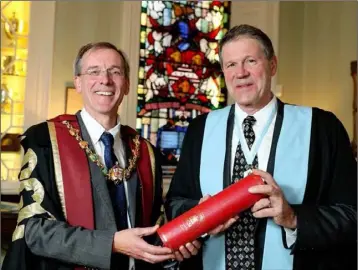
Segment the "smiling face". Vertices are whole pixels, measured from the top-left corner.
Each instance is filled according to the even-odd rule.
[[[96,48],[88,51],[84,54],[81,60],[81,74],[76,76],[75,77],[74,81],[77,92],[81,93],[82,95],[84,106],[88,113],[96,119],[100,115],[115,116],[117,115],[118,108],[122,101],[124,96],[128,94],[129,90],[129,81],[124,74],[124,62],[120,54],[116,50],[105,48]]]
[[[264,107],[272,99],[271,86],[271,77],[275,75],[277,67],[277,60],[275,56],[270,60],[266,58],[262,45],[255,39],[243,36],[242,36],[225,44],[222,49],[222,67],[227,88],[230,94],[241,108],[245,111],[252,113]]]

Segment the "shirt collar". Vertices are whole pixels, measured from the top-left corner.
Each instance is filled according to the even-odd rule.
[[[256,120],[255,127],[259,130],[262,128],[269,119],[268,119],[270,116],[270,112],[273,110],[277,111],[277,99],[274,95],[271,100],[265,107],[258,111],[253,114]],[[244,119],[249,115],[241,109],[237,103],[235,103],[235,124],[237,125],[238,123],[242,124]]]
[[[83,108],[80,113],[83,121],[86,127],[93,144],[95,144],[99,141],[102,134],[106,131],[104,127],[100,124]],[[120,119],[118,115],[117,117],[117,122],[116,126],[107,131],[108,132],[112,134],[115,139],[120,136]]]

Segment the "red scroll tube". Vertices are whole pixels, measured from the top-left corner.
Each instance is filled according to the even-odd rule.
[[[226,188],[222,191],[211,197],[202,203],[196,206],[159,228],[157,232],[164,246],[176,250],[182,245],[193,241],[243,211],[251,207],[256,202],[265,196],[261,194],[252,194],[247,191],[252,186],[266,184],[260,176],[251,174]]]

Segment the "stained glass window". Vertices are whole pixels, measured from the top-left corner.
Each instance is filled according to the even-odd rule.
[[[166,157],[167,163],[175,165],[180,155],[181,144],[188,125],[192,119],[199,115],[225,106],[227,102],[227,94],[219,62],[218,43],[228,28],[230,9],[230,1],[142,1],[140,40],[140,66],[139,71],[137,117],[136,127],[143,137],[147,138],[155,145],[160,148]]]

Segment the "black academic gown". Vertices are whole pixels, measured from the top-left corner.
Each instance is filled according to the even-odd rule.
[[[341,122],[332,113],[313,107],[310,148],[307,181],[303,202],[299,205],[292,205],[297,215],[297,239],[291,251],[294,255],[293,270],[317,269],[322,270],[343,270],[357,269],[356,253],[357,249],[357,216],[356,212],[357,194],[357,179],[356,175],[357,164],[350,146],[349,138]],[[167,216],[169,220],[183,213],[196,205],[202,196],[199,177],[200,173],[200,161],[204,130],[207,114],[195,118],[188,129],[183,145],[181,157],[176,171],[170,186],[165,204]],[[229,114],[226,142],[225,164],[223,174],[224,188],[230,184],[231,145],[234,120],[234,105]],[[267,171],[273,176],[276,148],[284,116],[283,103],[278,100],[278,109]],[[256,270],[261,270],[267,219],[259,219],[255,233]],[[181,269],[202,269],[202,262],[201,253],[181,263]],[[287,248],[283,227],[282,244]]]
[[[36,157],[36,164],[28,178],[34,178],[38,180],[44,190],[43,200],[36,205],[36,209],[40,206],[48,212],[40,214],[31,213],[30,217],[21,222],[24,226],[32,217],[37,218],[41,217],[45,220],[50,219],[54,220],[54,227],[56,222],[63,224],[67,227],[65,218],[63,214],[61,203],[55,180],[55,173],[53,153],[47,124],[46,122],[33,126],[27,130],[21,143],[26,154],[30,148],[33,150]],[[53,258],[49,258],[38,256],[32,253],[25,240],[27,235],[13,242],[6,255],[2,269],[5,270],[53,270],[57,269],[66,270],[74,269],[75,265],[64,262]],[[162,199],[162,194],[161,155],[153,148],[156,159],[155,169],[156,173],[154,196],[155,199],[152,206],[152,210],[151,225],[155,225],[161,213]],[[141,191],[143,187],[138,180],[137,193],[137,197],[136,226],[141,227]],[[33,190],[22,190],[21,195],[23,203],[23,208],[34,203]],[[154,270],[162,269],[161,264],[153,265],[137,259],[135,262],[137,270],[145,270],[149,269]],[[63,241],[60,245],[65,245],[70,242],[71,234],[80,233],[81,229],[74,227],[69,227],[68,238]],[[103,231],[102,234],[109,235],[108,242],[109,246],[113,241],[113,231]],[[118,263],[112,259],[111,269],[123,269],[119,266],[114,266]],[[149,237],[145,239],[152,244],[156,239]],[[128,146],[126,150],[128,158],[132,155]],[[23,164],[23,170],[29,167],[29,163]],[[102,205],[95,205],[95,216],[98,208]],[[42,236],[39,232],[36,237],[41,238]],[[98,237],[92,241],[99,242]],[[86,244],[81,247],[86,249]],[[67,249],[71,252],[71,246]],[[54,231],[56,236],[59,232]],[[96,238],[95,232],[92,237]],[[88,268],[92,270],[98,268]],[[73,166],[77,166],[74,162]],[[51,248],[57,248],[53,246]]]

